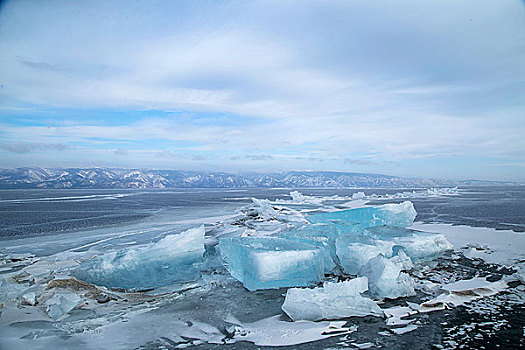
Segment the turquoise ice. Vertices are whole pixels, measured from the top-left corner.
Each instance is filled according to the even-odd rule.
[[[325,265],[329,252],[318,245],[275,237],[229,237],[219,239],[219,247],[221,255],[230,274],[242,283],[248,290],[275,289],[284,287],[307,286],[316,284],[324,277]]]
[[[328,273],[332,271],[338,264],[338,260],[336,252],[335,244],[338,234],[336,227],[333,225],[317,224],[319,225],[308,225],[298,229],[284,232],[279,234],[278,236],[286,239],[315,245],[319,247],[323,250],[323,255],[325,259],[325,272]]]
[[[172,284],[196,280],[200,278],[200,270],[202,263],[204,250],[204,227],[200,226],[177,234],[169,235],[153,244],[140,247],[120,250],[103,255],[81,265],[73,274],[77,278],[97,285],[132,290],[139,290],[152,289]]]
[[[362,228],[387,225],[389,226],[404,227],[412,225],[417,214],[411,201],[406,201],[398,204],[389,204],[331,212],[316,214],[308,216],[307,219],[310,223],[328,223],[344,225],[353,224]]]

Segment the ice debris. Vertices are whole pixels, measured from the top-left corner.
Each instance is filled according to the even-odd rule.
[[[204,237],[205,233],[204,226],[191,228],[181,233],[167,236],[153,244],[135,248],[120,250],[97,257],[83,264],[72,273],[79,279],[98,285],[129,290],[139,290],[150,289],[175,283],[191,281],[199,278],[204,250]]]
[[[525,264],[523,264],[519,266],[518,267],[516,274],[515,274],[517,279],[523,284],[525,284]]]
[[[402,267],[394,261],[388,259],[381,255],[378,255],[374,258],[370,259],[365,267],[360,271],[360,275],[368,277],[368,281],[370,292],[375,296],[383,298],[395,299],[400,297],[415,296],[415,282],[408,274],[401,271]]]
[[[290,194],[294,203],[309,204],[320,204],[323,202],[324,198],[320,198],[306,195],[304,195],[298,191],[291,191]]]
[[[74,293],[66,292],[62,293],[56,293],[50,298],[45,302],[45,309],[47,313],[53,320],[57,320],[61,318],[75,308],[81,304],[83,300],[80,296]]]
[[[234,341],[246,341],[254,343],[257,346],[288,346],[308,343],[322,339],[337,336],[342,336],[356,331],[354,327],[345,327],[345,321],[325,321],[317,322],[305,321],[290,322],[281,320],[281,315],[276,315],[251,323],[243,324],[231,317],[226,321],[234,322],[242,327],[243,332],[234,335]]]
[[[38,302],[36,293],[34,292],[27,292],[29,293],[25,293],[22,297],[22,304],[27,305],[33,306],[37,305]]]
[[[383,316],[383,312],[375,302],[360,295],[368,290],[368,282],[366,277],[360,277],[354,279],[338,283],[332,282],[324,282],[323,287],[309,288],[292,288],[288,289],[282,309],[292,320],[307,320],[316,321],[326,319],[337,319],[358,316]]]
[[[456,307],[484,297],[496,294],[502,291],[508,287],[507,282],[503,280],[492,282],[487,281],[485,278],[478,277],[467,280],[461,280],[456,282],[443,285],[441,288],[446,293],[441,294],[437,297],[420,305],[418,309],[419,312],[428,312],[448,308]]]
[[[219,239],[219,247],[221,255],[230,274],[242,283],[248,290],[271,289],[299,286],[308,286],[319,282],[324,275],[325,263],[329,257],[329,251],[317,245],[274,237],[229,237]]]

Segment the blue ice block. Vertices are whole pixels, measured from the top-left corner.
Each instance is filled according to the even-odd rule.
[[[280,233],[279,236],[286,239],[315,245],[319,247],[324,251],[323,255],[325,258],[325,273],[329,273],[338,265],[338,261],[335,244],[338,233],[336,227],[333,225],[317,224],[315,225],[308,225],[298,229]]]
[[[329,223],[342,225],[351,223],[363,228],[386,225],[400,227],[406,227],[412,225],[417,213],[409,200],[399,204],[388,204],[377,206],[360,208],[338,211],[316,214],[308,216],[307,219],[310,223]]]
[[[77,278],[98,285],[136,291],[152,289],[177,283],[181,283],[200,279],[200,271],[202,264],[204,249],[204,239],[205,231],[203,226],[193,228],[178,234],[169,235],[153,244],[135,248],[124,249],[102,255],[82,264],[72,273]]]
[[[219,247],[221,255],[230,274],[241,282],[249,291],[264,289],[275,289],[285,287],[309,286],[318,283],[322,278],[326,269],[325,264],[327,251],[317,245],[275,237],[228,237],[219,239]]]
[[[453,247],[444,235],[420,231],[404,228],[388,226],[367,228],[364,233],[379,240],[390,241],[397,247],[401,247],[412,260],[423,260],[432,259],[452,249]]]

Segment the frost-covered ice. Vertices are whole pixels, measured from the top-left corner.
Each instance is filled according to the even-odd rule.
[[[22,296],[23,303],[27,305],[34,306],[38,303],[37,296],[35,292],[28,292]]]
[[[326,269],[325,263],[330,257],[328,250],[316,245],[274,237],[229,237],[219,239],[219,250],[231,275],[243,283],[248,290],[271,289],[286,287],[303,286],[313,285],[321,280]]]
[[[393,250],[393,242],[374,240],[364,235],[350,235],[348,236],[342,236],[337,238],[336,243],[337,256],[345,273],[353,275],[357,275],[362,268],[367,264],[369,260],[380,254],[391,258]]]
[[[378,239],[390,241],[395,245],[401,246],[406,253],[411,259],[418,260],[423,260],[432,259],[452,249],[453,247],[444,235],[440,234],[424,232],[400,227],[384,226],[366,228],[365,233]]]
[[[45,303],[45,309],[47,313],[52,319],[57,320],[65,315],[78,306],[82,303],[82,298],[75,293],[63,292],[57,292],[49,299]]]
[[[415,223],[411,228],[428,232],[443,234],[456,250],[461,250],[464,255],[469,258],[480,258],[487,262],[504,265],[513,266],[518,262],[525,259],[525,236],[509,230],[497,230],[492,228],[463,226],[464,225]],[[483,247],[486,246],[490,249],[480,249],[477,247]]]
[[[377,206],[353,209],[316,214],[308,216],[307,220],[312,223],[343,223],[347,224],[352,223],[364,228],[385,225],[391,226],[406,227],[412,225],[417,214],[411,201],[406,201],[398,204],[386,204]]]
[[[484,297],[493,295],[505,290],[508,286],[506,281],[502,280],[494,282],[490,282],[483,278],[478,277],[467,280],[462,280],[441,286],[441,288],[444,292],[437,297],[421,304],[418,310],[420,312],[427,312],[447,308],[456,307]]]
[[[276,315],[253,323],[243,324],[236,320],[229,320],[235,323],[242,325],[240,334],[232,339],[236,341],[248,341],[253,343],[258,346],[287,346],[307,343],[335,336],[342,336],[355,330],[349,327],[344,327],[346,321],[322,322],[313,322],[304,320],[293,322],[288,322],[280,320],[280,315]]]
[[[370,291],[375,297],[394,299],[401,297],[406,297],[415,295],[415,283],[411,277],[406,273],[402,272],[402,265],[396,264],[395,260],[388,259],[381,255],[379,255],[374,258],[370,259],[365,267],[361,270],[359,274],[367,277]]]
[[[198,279],[200,275],[200,271],[204,250],[204,237],[205,233],[204,226],[196,227],[178,234],[169,235],[155,243],[147,246],[125,249],[105,254],[81,265],[72,274],[78,278],[97,285],[134,290],[141,290],[154,288],[172,283],[185,282]]]
[[[361,295],[368,290],[368,282],[366,277],[361,277],[339,283],[331,282],[324,282],[323,287],[309,288],[289,288],[282,309],[292,320],[310,320],[314,321],[326,319],[337,319],[358,316],[365,316],[369,315],[381,317],[383,313],[377,304],[372,300]]]

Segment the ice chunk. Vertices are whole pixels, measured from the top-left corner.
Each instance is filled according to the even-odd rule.
[[[178,234],[169,235],[157,242],[147,246],[122,250],[106,254],[81,265],[73,274],[77,278],[94,284],[131,290],[139,290],[150,289],[175,283],[191,281],[199,278],[204,250],[204,237],[205,233],[204,226],[196,227]]]
[[[406,271],[410,270],[414,268],[414,265],[410,257],[405,253],[404,249],[401,246],[395,245],[392,250],[393,252],[393,256],[390,260],[394,263],[399,266],[402,271]]]
[[[396,334],[400,335],[416,330],[418,327],[415,325],[407,325],[409,326],[394,328],[390,330]]]
[[[351,200],[355,200],[364,199],[366,197],[365,193],[360,191],[360,192],[353,193],[351,197],[353,199]]]
[[[408,274],[401,272],[401,266],[379,254],[376,258],[370,259],[365,267],[360,271],[360,275],[368,277],[369,289],[372,294],[377,297],[393,299],[415,295],[414,287],[415,283],[411,277]]]
[[[36,294],[34,293],[36,292],[28,292],[22,296],[22,303],[26,305],[34,306],[38,303]]]
[[[389,257],[392,257],[392,251],[393,243],[385,241],[375,240],[369,237],[362,235],[349,235],[347,236],[339,236],[336,240],[336,251],[339,262],[345,273],[355,275],[367,264],[369,260],[375,257],[379,254]]]
[[[82,303],[82,298],[78,295],[74,293],[67,292],[63,293],[56,293],[49,299],[45,303],[45,308],[47,313],[53,320],[57,320],[65,315],[78,306]]]
[[[406,201],[399,204],[386,204],[378,206],[369,207],[324,213],[316,214],[308,216],[308,221],[312,223],[339,223],[344,222],[357,224],[364,228],[385,225],[403,227],[411,226],[417,214],[411,201]]]
[[[325,251],[323,254],[325,258],[325,272],[328,273],[334,269],[338,263],[338,259],[336,253],[336,245],[335,243],[337,235],[337,231],[333,225],[328,225],[321,224],[317,225],[308,225],[296,230],[282,232],[279,236],[289,240],[294,240],[305,243],[316,245]]]
[[[365,292],[368,288],[368,282],[366,277],[362,277],[338,283],[329,282],[325,282],[323,287],[317,287],[312,289],[306,288],[292,288],[288,290],[282,310],[295,321],[298,320],[307,320],[316,321],[324,319],[335,319],[366,315],[383,316],[383,312],[375,302],[368,298],[363,297],[360,293]]]
[[[518,268],[516,274],[515,274],[518,279],[521,283],[525,284],[525,264],[518,266]]]
[[[483,278],[478,277],[467,280],[462,280],[441,286],[441,289],[446,292],[433,299],[425,302],[420,305],[418,309],[419,312],[429,312],[446,308],[455,307],[484,297],[493,295],[505,290],[508,286],[506,280],[501,280],[494,282],[490,282]]]
[[[251,208],[254,213],[260,216],[265,220],[269,220],[278,216],[278,214],[275,210],[271,204],[269,200],[252,198],[253,205]]]
[[[434,258],[453,248],[452,244],[448,241],[444,235],[431,233],[420,232],[410,237],[398,237],[393,240],[394,244],[402,246],[407,255],[414,260],[426,260]]]
[[[323,200],[323,198],[319,198],[311,196],[304,195],[298,191],[292,191],[291,190],[290,195],[292,197],[292,201],[296,203],[313,204],[321,204]]]
[[[444,235],[440,234],[424,232],[405,228],[389,226],[380,226],[365,229],[363,233],[375,238],[392,241],[395,244],[401,246],[409,257],[416,260],[425,260],[434,258],[454,248]]]
[[[274,237],[228,237],[219,239],[219,248],[225,264],[231,275],[243,283],[248,290],[273,289],[284,287],[307,286],[314,284],[320,281],[324,274],[328,251],[316,245]]]

